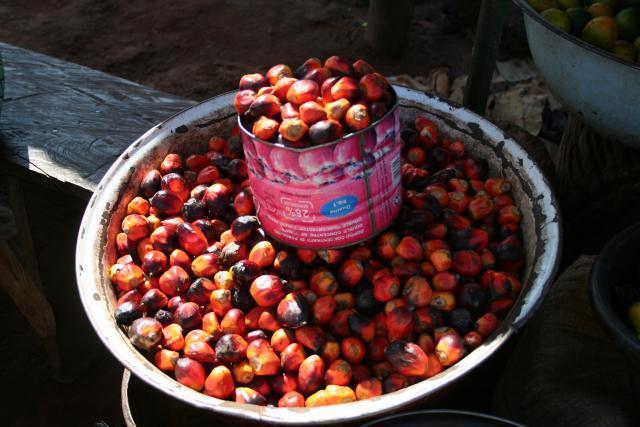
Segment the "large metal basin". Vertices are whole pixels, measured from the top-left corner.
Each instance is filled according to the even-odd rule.
[[[561,232],[558,207],[547,181],[529,155],[495,126],[473,113],[434,97],[402,87],[396,87],[403,120],[413,120],[417,114],[427,114],[435,120],[443,133],[462,140],[478,155],[488,159],[492,174],[504,174],[514,183],[514,195],[523,213],[523,224],[527,258],[523,281],[524,287],[511,312],[493,335],[458,364],[438,375],[402,390],[370,400],[314,409],[261,407],[219,400],[187,388],[160,371],[130,344],[125,333],[116,325],[113,315],[115,295],[108,278],[108,267],[116,259],[114,239],[126,210],[126,205],[137,193],[139,179],[151,168],[155,168],[168,152],[190,153],[205,145],[210,135],[223,133],[234,124],[233,93],[225,94],[192,107],[150,130],[131,145],[109,169],[89,203],[82,222],[77,243],[76,266],[78,289],[87,314],[97,333],[115,357],[135,375],[160,390],[192,405],[209,410],[214,414],[240,418],[246,421],[259,421],[282,424],[332,424],[367,419],[421,403],[436,396],[491,356],[515,333],[520,329],[540,303],[557,270],[560,250]]]
[[[526,33],[532,56],[551,93],[570,111],[580,116],[585,123],[603,136],[620,142],[631,147],[640,148],[640,65],[621,60],[611,53],[595,47],[574,36],[560,30],[549,23],[542,16],[529,6],[526,0],[513,0],[523,10]]]

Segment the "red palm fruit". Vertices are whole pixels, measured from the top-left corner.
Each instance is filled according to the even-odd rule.
[[[337,385],[328,385],[325,389],[325,400],[326,404],[331,405],[353,402],[356,401],[356,397],[355,392],[351,388],[347,386]]]
[[[405,376],[395,373],[397,374],[392,374],[383,379],[383,389],[385,394],[391,393],[407,387],[409,384],[407,379]]]
[[[300,80],[293,83],[287,92],[287,100],[293,104],[300,106],[306,102],[315,101],[320,94],[320,89],[318,83],[312,80]]]
[[[519,224],[521,220],[522,215],[519,209],[514,205],[509,205],[500,209],[498,212],[497,222],[501,225],[510,224]]]
[[[497,327],[499,321],[495,314],[488,312],[483,315],[477,319],[474,325],[476,331],[484,337],[489,336]]]
[[[177,173],[171,173],[164,175],[161,181],[161,189],[168,191],[177,195],[184,203],[189,197],[189,188],[187,183],[183,176]]]
[[[144,272],[139,266],[133,263],[121,264],[116,263],[110,267],[109,276],[111,281],[117,286],[120,291],[126,292],[136,288],[145,281]]]
[[[512,197],[510,195],[506,194],[503,194],[496,196],[493,198],[495,211],[498,212],[503,208],[510,205],[514,205],[514,201]]]
[[[522,288],[522,284],[518,277],[515,274],[511,273],[506,273],[508,279],[511,285],[511,294],[510,296],[515,299],[520,292]]]
[[[375,337],[367,346],[367,355],[368,359],[374,362],[379,362],[384,360],[384,350],[389,343],[388,339],[384,337]]]
[[[416,343],[426,354],[433,353],[435,350],[435,344],[433,339],[431,335],[429,334],[424,333],[419,335],[417,340]]]
[[[235,197],[233,202],[233,206],[238,216],[247,215],[251,215],[255,214],[255,209],[251,192],[248,190],[243,190],[238,193]]]
[[[273,332],[281,328],[282,326],[277,319],[277,315],[273,307],[270,307],[262,312],[258,320],[258,328],[271,332]]]
[[[160,290],[169,296],[174,296],[187,290],[190,284],[189,275],[182,267],[176,266],[172,266],[160,276],[159,285]]]
[[[352,384],[356,384],[365,379],[369,378],[373,376],[371,369],[366,366],[362,364],[354,364],[351,366],[352,370]]]
[[[438,183],[433,183],[435,184],[430,184],[425,188],[426,192],[438,200],[441,207],[446,207],[449,202],[448,196],[448,192],[444,184]]]
[[[154,230],[149,238],[153,248],[154,249],[164,252],[170,252],[174,250],[178,245],[178,241],[176,232],[171,230],[167,227],[161,225]],[[120,233],[123,235],[125,233]],[[143,239],[141,242],[145,240]]]
[[[256,92],[252,90],[242,90],[237,92],[234,98],[234,107],[236,111],[239,115],[244,115],[249,109],[257,96]]]
[[[477,252],[469,250],[465,250],[463,251],[457,251],[453,253],[452,260],[452,269],[458,273],[465,276],[474,276],[480,273],[483,265],[481,257]]]
[[[433,277],[436,273],[437,272],[435,268],[431,262],[429,261],[424,261],[420,263],[419,267],[422,274],[428,277]]]
[[[200,229],[188,223],[178,224],[177,233],[180,245],[185,251],[191,255],[196,256],[204,252],[208,246],[208,243],[206,238]]]
[[[341,353],[343,358],[350,363],[355,364],[360,363],[364,358],[366,354],[366,347],[363,341],[357,337],[350,336],[343,339],[341,346]]]
[[[408,307],[408,303],[402,298],[394,298],[386,303],[384,309],[385,314],[389,313],[395,309],[401,307]]]
[[[312,272],[309,281],[310,289],[319,296],[331,295],[335,294],[338,288],[338,283],[334,275],[328,270],[324,268],[318,268]]]
[[[283,104],[287,102],[287,94],[292,85],[298,81],[297,79],[290,77],[284,77],[279,80],[273,87],[273,93],[281,102]]]
[[[485,248],[480,250],[480,257],[482,266],[482,270],[490,270],[494,268],[495,266],[495,258],[493,252]]]
[[[425,239],[444,239],[447,233],[447,229],[446,225],[439,223],[433,223],[426,227],[425,234]]]
[[[422,307],[417,309],[414,313],[414,331],[418,333],[423,333],[425,332],[430,333],[434,331],[434,329],[444,324],[444,318],[440,311],[434,309],[430,307]]]
[[[363,104],[353,104],[347,111],[344,118],[346,124],[351,128],[355,130],[360,130],[365,128],[370,125],[371,121],[367,106]]]
[[[342,264],[338,273],[338,279],[339,283],[345,286],[349,287],[353,287],[358,284],[364,275],[364,267],[361,261],[354,259],[348,259]]]
[[[360,95],[360,88],[358,82],[354,78],[350,77],[342,77],[334,83],[331,87],[330,91],[332,100],[345,99],[351,102],[355,101]]]
[[[235,389],[235,384],[230,370],[225,366],[215,366],[206,379],[204,393],[207,395],[220,399],[226,399],[234,393]]]
[[[485,159],[473,158],[467,158],[464,162],[464,172],[467,178],[470,179],[484,180],[488,171],[488,164]]]
[[[422,247],[419,241],[415,237],[409,236],[403,237],[395,248],[397,255],[408,261],[420,261],[423,255],[422,252]]]
[[[296,339],[292,331],[286,329],[280,328],[273,333],[270,340],[271,347],[277,352],[281,352]]]
[[[205,385],[205,369],[201,363],[186,357],[178,359],[175,366],[175,374],[176,380],[180,383],[197,391],[199,391],[203,389]]]
[[[245,321],[246,325],[249,330],[254,330],[259,328],[259,319],[262,313],[266,310],[264,307],[257,306],[248,311],[245,317]]]
[[[246,386],[252,389],[264,396],[267,397],[271,395],[272,391],[268,381],[263,377],[259,376],[255,376],[253,380]]]
[[[432,293],[432,298],[430,304],[431,307],[439,310],[447,312],[452,311],[455,307],[455,298],[452,292],[444,291],[436,291]],[[434,282],[434,287],[436,286]]]
[[[424,258],[430,259],[432,254],[433,253],[438,250],[450,250],[450,246],[448,242],[444,240],[440,239],[434,239],[423,242],[423,247]]]
[[[266,376],[275,375],[280,369],[280,359],[273,350],[270,345],[269,342],[263,339],[257,339],[248,344],[246,355],[253,370],[255,375],[260,376]]]
[[[261,74],[257,73],[249,74],[244,75],[240,78],[239,85],[239,90],[244,90],[248,89],[256,91],[261,88],[268,85],[267,79]]]
[[[172,216],[172,217],[165,219],[161,221],[161,225],[166,227],[172,232],[176,232],[177,234],[177,229],[178,225],[182,224],[185,222],[183,218],[179,216]]]
[[[383,97],[384,92],[388,87],[388,83],[382,75],[378,73],[371,73],[365,75],[361,77],[359,82],[363,98],[368,102],[373,102],[380,101]]]
[[[297,407],[305,407],[305,399],[303,395],[296,391],[291,391],[286,393],[279,399],[277,407],[284,407],[288,408]]]
[[[353,293],[349,292],[338,293],[332,296],[336,304],[336,308],[335,309],[339,311],[353,308],[355,304],[355,297]]]
[[[166,155],[160,165],[160,171],[163,176],[170,173],[178,173],[182,172],[182,160],[180,155],[175,153],[171,153]]]
[[[338,56],[334,55],[326,59],[323,66],[331,71],[332,75],[339,76],[349,76],[353,75],[353,67],[349,62],[342,58]]]
[[[471,199],[468,195],[460,191],[454,191],[448,193],[448,207],[454,211],[458,213],[464,213],[468,206]]]
[[[421,274],[420,265],[416,262],[408,262],[397,256],[392,263],[392,274],[398,277],[402,280],[405,280],[414,275]]]
[[[311,355],[304,360],[299,367],[298,378],[298,390],[304,394],[312,393],[320,389],[323,384],[325,368],[324,361],[317,355]]]
[[[446,249],[437,249],[429,254],[429,259],[432,264],[437,272],[443,272],[447,270],[451,267],[452,261],[452,255],[450,251]],[[429,242],[438,242],[438,240],[432,240],[427,242],[427,246],[432,246],[437,244],[435,243],[429,245]]]
[[[459,192],[465,194],[467,194],[469,190],[469,183],[467,180],[458,178],[451,178],[447,183],[447,189],[451,192]]]
[[[294,73],[296,77],[301,78],[305,75],[310,71],[319,68],[323,66],[322,62],[319,58],[311,57],[304,61],[302,65],[297,68]]]
[[[255,375],[252,368],[250,364],[247,360],[243,360],[233,366],[232,371],[233,377],[236,383],[243,384],[249,384],[253,380]]]
[[[318,256],[325,262],[328,264],[336,264],[342,260],[345,257],[346,253],[343,249],[321,249],[317,251]]]
[[[281,115],[282,119],[287,119],[300,118],[299,107],[291,103],[287,102],[281,108]]]
[[[278,130],[281,136],[288,141],[295,142],[299,141],[306,135],[309,128],[308,127],[303,120],[295,118],[291,119],[284,119],[280,125]]]
[[[222,152],[227,144],[227,142],[223,137],[213,135],[209,140],[208,143],[208,149],[209,151],[218,152],[218,153]]]
[[[454,335],[459,336],[459,334],[457,330],[451,327],[447,326],[443,326],[443,327],[436,328],[434,331],[434,338],[436,342],[440,341],[440,339],[446,335]]]
[[[510,295],[512,291],[511,286],[511,282],[506,274],[502,272],[497,272],[493,270],[488,270],[481,276],[481,283],[489,292],[492,299],[498,299],[506,297]]]
[[[300,118],[306,125],[310,126],[321,120],[327,119],[327,115],[323,106],[314,101],[308,101],[299,106],[299,110]]]
[[[344,309],[346,310],[337,311],[332,318],[329,324],[329,330],[332,334],[340,336],[346,336],[350,334],[348,322],[349,317],[354,314],[354,310],[350,309]]]
[[[266,406],[267,402],[266,398],[259,392],[248,387],[239,387],[235,389],[234,397],[235,403],[243,403],[262,406]]]
[[[421,276],[416,275],[409,278],[405,284],[402,292],[404,300],[411,305],[417,307],[424,307],[428,306],[431,300],[432,290],[427,280]]]
[[[407,307],[398,307],[387,314],[386,319],[387,333],[389,341],[392,342],[399,339],[406,339],[411,334],[414,325],[413,314],[411,310]]]
[[[340,344],[335,341],[328,341],[319,349],[318,354],[324,360],[326,364],[329,364],[336,360],[340,357]]]
[[[188,345],[193,342],[205,342],[209,344],[213,344],[215,340],[213,336],[209,334],[205,331],[201,329],[193,329],[187,333],[187,334],[184,338],[184,346]]]
[[[385,302],[390,300],[394,298],[399,294],[400,290],[400,281],[398,277],[390,275],[384,275],[373,280],[373,288],[374,298],[378,301]]]
[[[148,222],[145,216],[140,214],[129,214],[123,219],[122,224],[122,230],[126,235],[128,239],[135,242],[140,240],[148,236],[150,232],[150,227]]]
[[[285,394],[292,391],[296,391],[297,387],[297,379],[295,375],[290,373],[280,372],[270,379],[270,384],[272,389],[276,394],[281,395]]]
[[[163,349],[163,350],[156,352],[154,356],[154,362],[155,366],[164,371],[174,371],[175,367],[180,356],[178,352],[170,350]]]
[[[477,332],[475,331],[471,331],[464,335],[463,340],[465,345],[468,349],[472,350],[480,346],[484,340],[483,336]]]
[[[475,220],[480,220],[484,218],[493,213],[493,202],[490,198],[478,197],[476,196],[469,202],[468,207],[468,212],[470,217]]]
[[[139,259],[144,263],[144,259],[147,253],[154,250],[153,244],[150,238],[144,238],[138,242],[135,251],[137,254]],[[142,268],[145,269],[144,265],[141,265]],[[124,234],[123,232],[118,234]],[[144,271],[149,274],[146,270]],[[128,253],[124,255],[129,255]],[[135,242],[131,242],[132,244]],[[125,238],[126,240],[126,235]]]
[[[476,195],[483,195],[483,196],[487,195],[484,182],[480,180],[471,179],[470,181],[469,179],[469,184],[471,192],[472,193]]]
[[[148,172],[142,179],[140,183],[140,191],[144,197],[149,198],[155,194],[159,189],[160,191],[161,179],[162,177],[159,171],[154,169]]]
[[[175,323],[179,324],[184,330],[189,330],[197,328],[201,325],[202,315],[200,308],[198,305],[192,302],[185,302],[177,307],[174,313],[174,319]]]
[[[159,309],[163,308],[167,305],[168,301],[167,296],[163,292],[156,288],[151,288],[145,292],[140,300],[140,304],[143,306],[147,313],[153,313]]]
[[[281,110],[281,104],[279,100],[275,95],[269,94],[263,94],[256,97],[251,104],[245,115],[252,118],[256,118],[261,116],[265,116],[271,118],[275,117],[280,114]]]
[[[382,395],[382,384],[379,379],[373,378],[369,378],[361,381],[357,384],[355,391],[356,396],[357,400],[363,400],[368,399]]]
[[[384,350],[385,358],[393,367],[397,373],[407,376],[416,376],[420,377],[424,376],[428,368],[428,359],[426,353],[417,344],[402,340],[397,340],[388,345]]]
[[[350,332],[360,337],[363,341],[367,342],[371,342],[375,337],[375,325],[371,320],[364,316],[358,313],[353,313],[348,319],[348,324]]]
[[[327,102],[324,107],[324,111],[327,119],[335,120],[339,122],[344,118],[347,111],[350,108],[351,104],[347,99],[342,98],[332,102]]]
[[[177,308],[182,304],[188,301],[182,296],[173,296],[175,297],[170,298],[167,304],[166,308],[169,312],[174,313]]]
[[[174,351],[179,351],[183,349],[185,345],[185,340],[182,333],[182,327],[175,323],[173,323],[166,326],[162,329],[162,334],[161,343],[162,347]]]
[[[214,276],[214,282],[217,289],[221,289],[232,290],[237,284],[233,279],[233,275],[228,270],[224,270],[217,272]]]
[[[423,116],[420,116],[415,119],[415,127],[418,132],[418,141],[422,144],[430,148],[438,145],[439,134],[437,126],[432,121],[427,118]]]
[[[287,346],[280,354],[281,364],[282,369],[287,372],[296,372],[306,357],[303,347],[297,343],[292,343]]]
[[[446,226],[451,230],[465,230],[471,228],[471,223],[470,219],[458,213],[451,209],[445,209],[443,212],[443,221]]]
[[[335,101],[331,93],[331,89],[340,78],[338,77],[330,77],[323,82],[321,86],[321,97],[325,105],[329,102]]]
[[[357,59],[352,65],[355,75],[357,78],[361,78],[363,76],[367,74],[374,73],[375,69],[368,63],[361,59]]]
[[[245,240],[249,237],[258,229],[260,225],[258,220],[256,216],[245,215],[237,217],[231,224],[230,228],[234,241],[241,241]]]
[[[429,378],[441,372],[442,372],[443,368],[442,363],[441,365],[439,358],[435,355],[437,354],[428,354],[427,357],[428,355],[429,362],[427,371],[425,377]]]
[[[218,261],[219,257],[217,255],[210,253],[206,253],[196,257],[191,264],[191,271],[195,276],[200,277],[213,276],[219,270]]]
[[[489,305],[489,311],[495,314],[499,318],[503,318],[509,311],[513,305],[514,301],[510,298],[502,298],[504,299],[499,299],[491,301]]]
[[[225,363],[236,363],[245,358],[248,345],[242,336],[235,334],[228,334],[222,336],[217,342],[215,346],[215,351],[217,359]]]
[[[278,304],[277,309],[277,313],[278,321],[284,326],[290,328],[298,328],[307,324],[310,316],[310,310],[308,302],[302,294],[296,292],[287,294]]]
[[[374,324],[375,328],[375,336],[382,336],[386,337],[388,333],[387,326],[387,316],[385,312],[381,311],[374,316],[372,320]]]
[[[278,131],[280,123],[277,121],[267,117],[262,116],[254,122],[252,129],[253,134],[258,138],[265,140],[270,140]]]
[[[202,320],[202,330],[211,335],[214,340],[217,340],[222,334],[221,327],[218,321],[216,314],[214,312],[210,312],[203,315]]]
[[[494,178],[490,178],[485,181],[484,186],[487,192],[493,197],[497,196],[502,195],[511,191],[511,185],[509,181],[504,178],[498,177]]]
[[[307,397],[305,403],[305,407],[311,408],[312,407],[317,407],[329,405],[327,401],[327,396],[325,390],[320,390]]]
[[[158,190],[150,199],[150,203],[151,207],[155,209],[159,214],[167,216],[178,215],[181,211],[183,200],[176,194],[172,192],[165,190]]]
[[[261,275],[254,280],[251,285],[250,290],[251,295],[258,305],[262,307],[269,307],[278,303],[285,295],[284,285],[278,276],[270,275]]]
[[[185,162],[187,169],[194,172],[198,173],[207,166],[211,166],[211,162],[207,156],[203,154],[192,154],[188,156]]]
[[[199,172],[196,179],[196,183],[200,185],[200,184],[205,185],[209,185],[220,178],[220,174],[219,169],[215,166],[211,165],[205,167],[201,170]],[[201,197],[197,198],[201,200]],[[255,123],[254,126],[255,129]]]
[[[303,79],[315,81],[318,85],[322,85],[322,83],[331,77],[331,71],[324,67],[320,67],[315,69],[311,70],[303,76]]]
[[[343,134],[343,129],[341,124],[335,120],[322,120],[312,125],[309,129],[309,136],[313,145],[318,145],[333,141],[340,138]]]
[[[330,363],[325,373],[324,381],[328,385],[334,385],[345,386],[350,384],[352,379],[352,372],[351,365],[346,361],[342,359],[337,359]]]
[[[216,355],[214,351],[208,343],[200,341],[194,341],[185,346],[184,351],[184,355],[189,358],[198,361],[202,363],[212,363],[216,362]]]
[[[281,78],[286,77],[293,77],[293,73],[290,67],[284,64],[279,64],[270,68],[266,73],[266,77],[270,85],[275,85]]]
[[[231,308],[225,315],[220,323],[222,334],[234,334],[243,335],[246,329],[245,322],[245,316],[242,310],[235,308]]]
[[[421,166],[425,163],[427,158],[427,154],[423,147],[417,146],[413,146],[408,149],[406,154],[406,158],[408,162],[417,167]]]
[[[319,297],[313,304],[311,308],[311,322],[316,325],[325,325],[330,321],[333,316],[335,309],[336,305],[335,301],[332,296],[328,295],[324,295],[326,296]]]
[[[452,142],[451,142],[448,149],[449,151],[452,155],[454,159],[463,159],[465,156],[465,149],[464,144],[460,141],[454,141]]]
[[[436,349],[436,354],[441,364],[445,367],[451,366],[459,361],[465,354],[464,342],[460,336],[453,334],[446,334],[437,342]]]
[[[210,295],[210,306],[213,311],[217,316],[222,317],[232,308],[232,295],[230,290],[224,289],[217,289],[212,291]]]
[[[271,266],[275,260],[276,254],[275,250],[272,244],[268,241],[262,241],[255,244],[251,250],[248,257],[249,261],[254,262],[257,266],[261,268],[265,268]]]
[[[317,351],[324,345],[327,340],[326,336],[323,330],[316,326],[305,326],[295,330],[295,337],[296,341],[306,348],[313,351]]]

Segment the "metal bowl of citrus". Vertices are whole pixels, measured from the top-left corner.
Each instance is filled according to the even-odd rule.
[[[526,32],[531,54],[550,91],[568,110],[577,115],[589,126],[606,138],[618,141],[628,146],[640,148],[640,110],[636,107],[640,99],[640,66],[638,54],[640,47],[640,0],[602,0],[595,2],[588,0],[513,0],[523,11]]]

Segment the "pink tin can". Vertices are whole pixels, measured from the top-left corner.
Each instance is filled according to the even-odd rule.
[[[302,149],[289,148],[259,139],[246,129],[239,119],[243,144],[257,215],[264,229],[272,238],[291,246],[314,249],[335,248],[347,246],[366,240],[379,233],[390,225],[400,211],[402,197],[400,168],[401,164],[400,120],[397,103],[383,117],[365,129],[345,136],[333,142]]]

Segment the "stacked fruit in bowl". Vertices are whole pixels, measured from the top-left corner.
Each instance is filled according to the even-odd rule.
[[[599,0],[595,1],[583,0],[528,0],[530,5],[551,23],[557,27],[576,36],[597,47],[611,52],[622,59],[631,62],[640,62],[640,57],[637,53],[640,49],[640,0]]]

